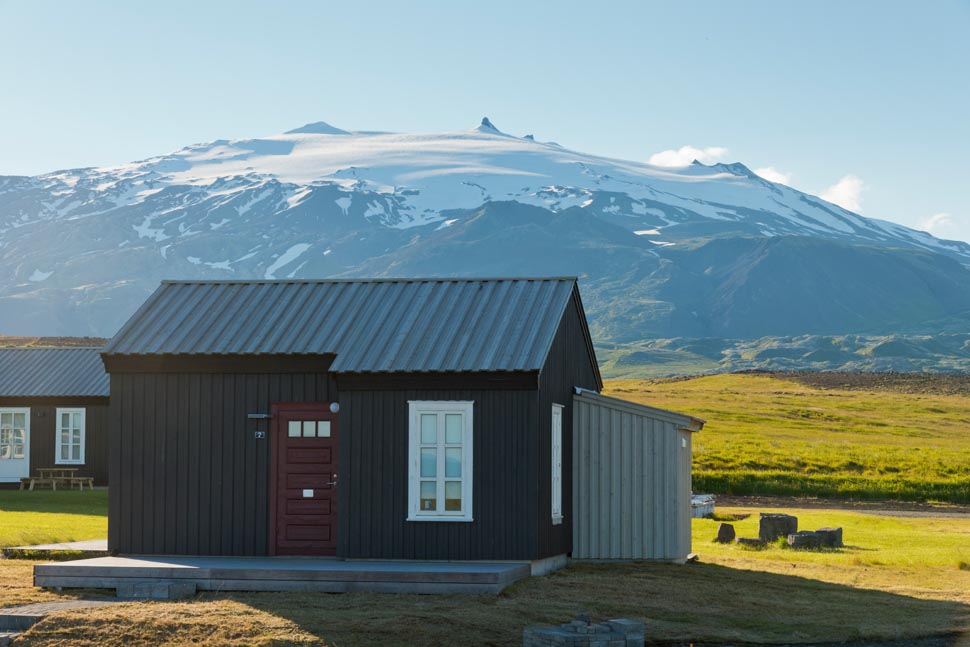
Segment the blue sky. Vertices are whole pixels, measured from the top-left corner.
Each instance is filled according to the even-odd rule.
[[[842,202],[866,215],[929,230],[942,237],[970,240],[970,182],[970,0],[917,3],[867,2],[500,2],[161,2],[69,2],[0,0],[0,174],[35,174],[62,168],[116,164],[167,152],[193,142],[278,133],[310,121],[324,120],[345,129],[432,132],[470,128],[486,114],[502,130],[554,141],[589,153],[671,164],[693,155],[709,161],[739,161],[800,189]]]

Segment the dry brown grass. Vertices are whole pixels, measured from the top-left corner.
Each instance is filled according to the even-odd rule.
[[[530,625],[562,622],[586,611],[595,618],[628,617],[645,620],[652,640],[673,641],[790,643],[795,642],[837,642],[856,639],[891,639],[936,635],[954,628],[966,613],[968,606],[954,601],[923,599],[802,578],[792,574],[768,573],[705,563],[682,566],[665,564],[578,564],[552,575],[524,581],[499,596],[429,596],[373,594],[204,594],[189,602],[135,603],[64,614],[46,619],[24,636],[18,646],[145,647],[152,645],[411,645],[519,645],[523,628]]]

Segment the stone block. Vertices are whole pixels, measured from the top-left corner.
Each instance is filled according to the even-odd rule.
[[[816,533],[820,538],[820,543],[822,547],[831,548],[840,548],[844,546],[843,539],[843,531],[841,527],[835,528],[826,528],[817,529]]]
[[[759,538],[736,538],[736,543],[744,546],[753,547],[763,547],[767,543]]]
[[[736,532],[734,526],[728,523],[722,523],[718,526],[717,535],[715,541],[719,543],[730,543],[734,541],[736,537]]]
[[[116,588],[117,597],[125,599],[170,600],[194,596],[197,592],[196,583],[173,581],[133,581],[119,584]]]
[[[808,531],[803,531],[788,535],[787,542],[790,547],[797,549],[806,549],[817,548],[821,546],[821,538],[816,532]]]
[[[761,513],[759,525],[759,538],[765,542],[770,542],[774,541],[780,537],[786,537],[797,532],[798,528],[797,518],[791,515],[774,513]]]

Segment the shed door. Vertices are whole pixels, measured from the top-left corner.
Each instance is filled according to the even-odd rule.
[[[273,404],[273,461],[270,540],[271,554],[284,555],[336,555],[337,496],[336,492],[337,440],[338,432],[337,415],[330,412],[328,403]]]

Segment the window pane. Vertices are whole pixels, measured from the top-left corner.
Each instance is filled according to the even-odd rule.
[[[62,413],[60,417],[60,424],[61,428],[68,428],[70,425],[70,414],[66,413]]]
[[[25,430],[21,429],[15,429],[12,433],[12,444],[25,444]]]
[[[11,413],[2,413],[0,416],[0,427],[7,428],[12,427],[12,421],[13,417]]]
[[[10,443],[11,441],[12,432],[8,429],[2,429],[0,432],[0,443]]]
[[[449,478],[459,478],[462,476],[461,469],[461,456],[462,452],[461,448],[456,447],[454,448],[446,448],[445,453],[445,476]]]
[[[25,448],[23,444],[13,445],[13,458],[18,459],[23,459],[25,456]]]
[[[315,437],[316,433],[314,421],[303,421],[303,437]]]
[[[73,429],[73,443],[79,445],[81,441],[81,432],[79,429],[75,429],[74,431]]]
[[[421,414],[421,444],[436,444],[437,440],[437,414]]]
[[[21,413],[16,413],[18,414],[14,414],[14,425],[12,425],[16,428],[25,428],[26,425],[25,414]]]
[[[434,448],[422,448],[420,454],[420,476],[433,478],[437,476],[436,470],[437,466],[437,450]]]
[[[446,444],[460,444],[463,442],[462,433],[462,416],[459,414],[448,414],[445,416],[446,420]]]
[[[301,431],[302,427],[300,421],[288,421],[288,437],[297,437],[301,436]]]
[[[0,460],[5,459],[10,459],[11,455],[11,449],[9,445],[0,445]]]
[[[318,437],[331,437],[331,421],[317,421]]]
[[[70,441],[69,431],[63,428],[60,433],[60,443],[65,445],[69,443]]]
[[[432,511],[436,510],[437,499],[436,501],[437,493],[436,482],[432,481],[422,481],[420,484],[420,509],[423,511]]]
[[[72,426],[75,428],[80,428],[81,424],[81,418],[82,416],[80,412],[76,412],[72,414]]]
[[[61,460],[68,460],[69,456],[69,450],[70,448],[66,445],[62,445],[60,449],[60,456]]]
[[[80,445],[75,445],[72,449],[72,460],[79,461],[80,461],[81,456],[80,455]]]
[[[462,507],[461,494],[461,481],[449,481],[445,483],[445,511],[461,511]]]

